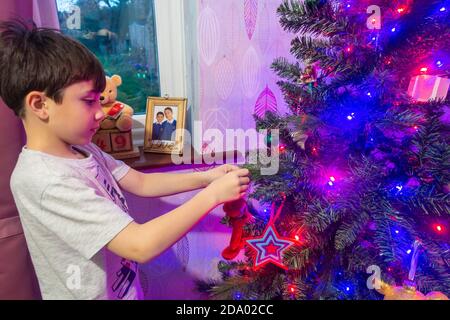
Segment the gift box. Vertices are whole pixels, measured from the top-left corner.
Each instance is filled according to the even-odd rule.
[[[450,79],[437,76],[429,75],[419,75],[412,78],[410,82],[408,90],[408,94],[415,99],[420,102],[426,102],[431,99],[445,99],[447,96],[450,84]]]

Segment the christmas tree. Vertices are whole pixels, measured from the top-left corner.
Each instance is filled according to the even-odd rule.
[[[261,118],[255,116],[258,129],[279,130],[279,145],[270,140],[274,137],[269,133],[267,143],[269,149],[278,152],[280,161],[277,175],[261,175],[261,164],[249,165],[255,190],[249,195],[248,208],[253,217],[244,227],[244,238],[257,240],[245,244],[245,259],[237,261],[222,261],[219,266],[223,281],[199,282],[199,289],[216,299],[383,299],[382,295],[368,285],[372,270],[378,269],[383,283],[400,286],[408,277],[412,260],[416,259],[414,280],[418,291],[425,293],[435,290],[450,295],[449,242],[450,182],[449,113],[447,96],[450,65],[450,2],[433,0],[411,1],[369,1],[285,0],[277,9],[283,29],[295,35],[291,49],[294,59],[278,58],[273,64],[273,69],[280,78],[279,84],[291,112],[286,115],[267,113]],[[257,246],[264,235],[266,247]],[[278,263],[263,263],[277,261],[276,255],[281,253]]]

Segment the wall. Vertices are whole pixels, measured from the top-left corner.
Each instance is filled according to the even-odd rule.
[[[288,111],[276,82],[278,79],[271,69],[271,65],[277,56],[290,57],[289,51],[292,35],[287,33],[280,27],[276,11],[282,0],[230,0],[224,1],[205,0],[199,1],[198,26],[198,40],[200,71],[200,118],[203,122],[203,129],[216,128],[223,132],[227,129],[255,129],[253,116],[257,102],[261,106],[284,113]]]

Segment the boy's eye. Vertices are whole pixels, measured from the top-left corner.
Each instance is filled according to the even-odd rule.
[[[87,99],[83,100],[89,105],[92,105],[98,102],[98,100],[94,100]]]

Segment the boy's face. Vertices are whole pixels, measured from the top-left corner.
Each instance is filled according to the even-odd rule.
[[[93,81],[82,81],[65,88],[62,103],[58,105],[53,100],[49,99],[49,111],[48,124],[53,134],[66,143],[82,145],[88,144],[97,130],[104,116],[99,100],[100,92],[93,91]]]
[[[164,116],[162,114],[158,114],[157,117],[157,122],[160,123],[164,120]]]
[[[166,117],[168,120],[172,120],[173,119],[173,115],[172,111],[168,110],[165,110],[164,113]]]

